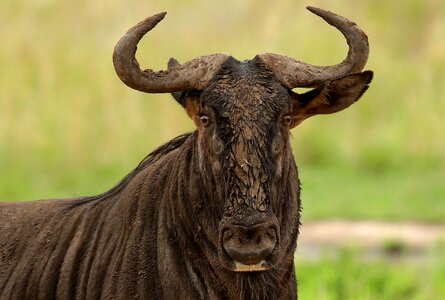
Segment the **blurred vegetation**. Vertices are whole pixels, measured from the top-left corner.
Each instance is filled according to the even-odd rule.
[[[357,249],[343,249],[336,258],[327,256],[319,260],[303,260],[296,258],[296,269],[298,281],[299,298],[304,299],[331,300],[371,300],[375,299],[384,300],[441,300],[445,294],[445,286],[443,282],[445,275],[445,258],[443,248],[433,249],[427,258],[406,261],[402,258],[396,259],[387,257],[371,258],[363,258]]]
[[[445,2],[439,0],[385,1],[302,1],[290,0],[274,1],[256,0],[244,1],[228,0],[223,2],[162,0],[128,1],[105,0],[93,1],[26,0],[0,2],[0,12],[2,44],[0,50],[0,200],[20,200],[97,194],[113,186],[155,147],[184,132],[194,128],[180,107],[167,95],[147,95],[131,90],[119,81],[112,68],[111,55],[115,43],[127,29],[143,18],[163,10],[168,11],[166,19],[141,42],[138,54],[142,66],[161,70],[172,55],[183,62],[205,54],[227,52],[240,59],[250,59],[257,53],[270,52],[284,54],[315,64],[333,64],[343,60],[348,47],[340,33],[303,8],[308,4],[328,9],[343,15],[358,23],[368,34],[371,47],[368,69],[375,70],[375,80],[361,101],[345,111],[335,115],[314,117],[293,130],[293,145],[303,184],[304,220],[324,218],[362,218],[440,222],[445,214],[445,140],[443,132],[445,108]]]

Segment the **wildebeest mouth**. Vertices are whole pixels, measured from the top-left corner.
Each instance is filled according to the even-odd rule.
[[[256,272],[268,270],[265,260],[263,260],[258,263],[253,265],[246,265],[242,263],[235,261],[234,262],[235,267],[233,270],[233,271],[238,272]]]

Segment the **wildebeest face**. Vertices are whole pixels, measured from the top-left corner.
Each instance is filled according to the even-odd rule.
[[[290,129],[311,115],[338,111],[350,105],[363,93],[370,78],[370,74],[350,75],[307,93],[299,95],[284,87],[267,66],[257,57],[249,61],[240,62],[230,56],[204,90],[200,92],[183,92],[173,94],[177,101],[181,103],[196,125],[198,132],[198,144],[199,168],[204,180],[209,184],[203,185],[214,189],[207,192],[213,207],[219,208],[218,243],[220,259],[224,266],[237,272],[266,270],[273,266],[281,255],[280,248],[282,215],[285,208],[294,214],[298,214],[298,179],[290,145]],[[294,240],[288,236],[285,240]]]
[[[243,63],[231,58],[226,61],[207,87],[201,92],[174,93],[175,98],[186,108],[187,112],[197,126],[198,134],[199,167],[202,175],[209,184],[203,185],[215,187],[207,201],[219,201],[216,205],[219,209],[218,242],[220,257],[226,267],[237,271],[266,269],[266,258],[270,258],[279,245],[280,235],[280,227],[276,214],[281,200],[275,187],[288,169],[283,168],[284,161],[292,158],[289,142],[293,96],[292,92],[282,86],[273,74],[258,58]]]

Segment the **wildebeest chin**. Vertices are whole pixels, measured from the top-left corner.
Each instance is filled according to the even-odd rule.
[[[237,299],[296,299],[296,282],[293,259],[300,224],[300,184],[290,145],[290,130],[307,118],[319,114],[330,114],[344,109],[359,99],[372,79],[372,71],[362,71],[367,60],[369,49],[366,35],[353,23],[338,15],[321,9],[307,8],[340,30],[347,40],[349,51],[344,61],[334,66],[315,66],[284,56],[268,53],[258,55],[250,60],[240,61],[226,54],[203,56],[183,64],[171,58],[166,71],[141,70],[135,57],[136,47],[141,38],[164,18],[165,12],[148,18],[129,30],[116,45],[113,57],[115,69],[121,80],[131,88],[148,93],[172,93],[196,125],[196,131],[176,138],[151,153],[117,186],[99,196],[60,200],[48,200],[20,203],[1,203],[0,211],[0,299]],[[311,91],[301,94],[292,92],[295,87],[313,87]]]

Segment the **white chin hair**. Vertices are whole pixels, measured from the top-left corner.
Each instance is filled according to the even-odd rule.
[[[235,269],[233,270],[236,272],[253,272],[262,271],[266,270],[265,263],[265,261],[263,260],[258,263],[254,265],[246,265],[236,261],[234,261],[235,265]]]

